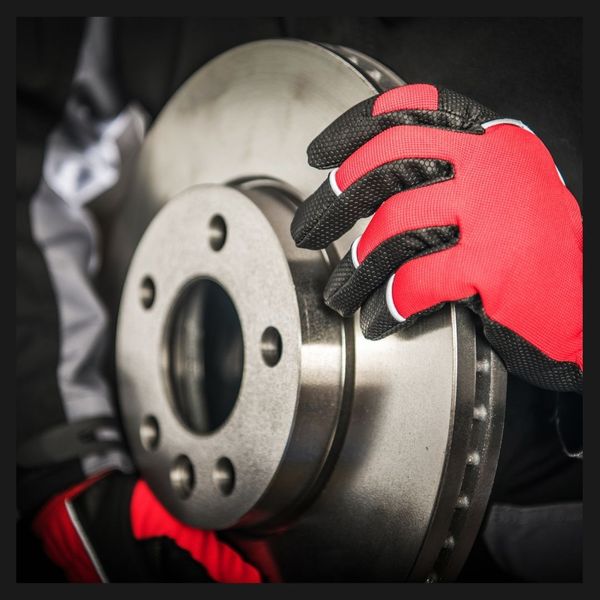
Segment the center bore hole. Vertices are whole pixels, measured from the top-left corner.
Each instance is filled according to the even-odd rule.
[[[196,433],[205,434],[212,432],[225,422],[235,406],[242,381],[244,359],[242,331],[238,313],[230,297],[221,285],[212,279],[202,278],[194,281],[186,287],[175,304],[168,331],[166,356],[168,377],[175,411],[186,426]]]

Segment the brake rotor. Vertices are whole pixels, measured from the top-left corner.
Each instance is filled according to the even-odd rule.
[[[194,526],[217,529],[272,581],[355,581],[450,580],[458,574],[480,526],[494,477],[502,433],[506,372],[478,330],[470,311],[451,304],[407,330],[374,343],[363,338],[357,319],[342,319],[322,303],[322,291],[331,269],[367,224],[364,220],[324,252],[295,248],[288,229],[296,207],[326,176],[306,165],[306,146],[325,126],[357,102],[404,82],[373,59],[346,48],[321,46],[301,41],[259,41],[230,50],[204,66],[181,87],[159,116],[142,147],[132,185],[112,237],[107,269],[115,291],[123,287],[117,334],[117,365],[121,408],[131,450],[142,475],[173,515]]]

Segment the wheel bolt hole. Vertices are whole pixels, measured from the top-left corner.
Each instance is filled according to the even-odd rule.
[[[227,227],[225,221],[221,215],[214,215],[209,223],[209,241],[211,248],[215,251],[220,251],[223,247],[226,241],[227,235]]]
[[[173,488],[180,498],[185,499],[191,495],[195,484],[195,479],[193,466],[189,458],[185,455],[180,455],[175,460],[170,471],[170,481]]]
[[[263,360],[267,366],[274,367],[280,360],[282,353],[282,340],[279,331],[274,327],[269,327],[262,333],[260,344],[261,353]]]
[[[213,470],[212,477],[215,487],[220,491],[223,496],[228,496],[232,493],[235,486],[235,471],[232,462],[226,457],[221,457],[217,462]]]
[[[146,275],[142,281],[140,287],[140,293],[139,295],[142,306],[147,310],[151,308],[154,303],[156,294],[156,289],[155,284],[152,278]]]
[[[142,422],[139,433],[142,446],[148,451],[153,451],[157,449],[160,441],[160,431],[158,421],[153,415],[147,415]]]

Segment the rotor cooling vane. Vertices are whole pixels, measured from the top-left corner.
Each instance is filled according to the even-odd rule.
[[[122,290],[117,333],[117,367],[121,408],[131,449],[143,476],[171,513],[192,526],[217,529],[272,581],[356,581],[449,580],[458,574],[480,526],[494,476],[502,432],[506,374],[504,368],[477,329],[470,312],[451,304],[408,330],[375,342],[364,340],[356,319],[343,319],[323,305],[322,291],[331,269],[365,227],[364,219],[324,252],[296,248],[288,231],[296,206],[320,184],[324,174],[307,166],[305,150],[311,139],[340,114],[363,99],[403,83],[397,75],[370,58],[350,49],[274,39],[243,45],[217,57],[192,76],[171,99],[151,129],[140,153],[131,187],[112,233],[107,268],[114,290]]]

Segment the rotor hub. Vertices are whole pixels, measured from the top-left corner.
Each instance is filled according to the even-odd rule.
[[[201,527],[219,529],[241,524],[258,524],[288,508],[308,493],[325,462],[339,423],[347,364],[343,322],[321,302],[321,291],[329,272],[326,254],[296,248],[289,240],[289,225],[295,208],[290,196],[273,182],[245,183],[247,193],[228,186],[209,185],[192,187],[170,201],[149,226],[132,261],[122,304],[118,345],[122,395],[140,403],[139,433],[131,439],[141,470],[148,469],[150,485],[158,489],[169,508]],[[149,422],[156,431],[148,443]],[[151,302],[146,292],[150,281],[153,290]]]

